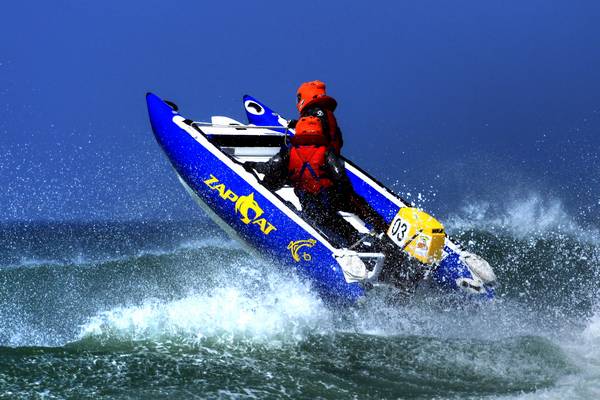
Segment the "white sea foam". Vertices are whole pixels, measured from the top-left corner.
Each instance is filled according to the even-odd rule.
[[[583,336],[586,340],[591,341],[596,341],[598,345],[598,349],[600,352],[600,311],[591,318],[589,323],[583,332]]]
[[[578,235],[587,240],[597,242],[600,237],[598,229],[583,228],[578,224],[573,216],[569,214],[560,200],[553,198],[547,198],[537,193],[530,193],[525,196],[508,196],[506,200],[495,202],[483,201],[471,202],[461,207],[459,212],[451,215],[446,221],[448,228],[452,230],[479,229],[491,231],[507,231],[516,237],[539,236],[551,232]]]
[[[194,341],[210,338],[230,340],[236,338],[271,341],[278,338],[287,339],[301,339],[308,332],[320,331],[328,326],[329,312],[318,297],[310,292],[308,287],[293,280],[289,282],[270,282],[273,286],[263,293],[253,293],[248,289],[244,289],[236,286],[220,287],[201,294],[193,294],[178,300],[168,302],[150,301],[138,306],[121,307],[101,313],[91,319],[81,329],[81,337],[111,337],[135,339],[150,339],[177,338]]]

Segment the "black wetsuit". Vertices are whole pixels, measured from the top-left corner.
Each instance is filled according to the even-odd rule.
[[[323,189],[316,194],[309,193],[295,188],[295,192],[299,199],[304,213],[309,218],[329,228],[339,228],[340,217],[337,215],[337,211],[345,211],[353,213],[370,225],[378,232],[386,232],[388,223],[366,202],[366,200],[355,192],[347,176],[343,161],[330,149],[326,154],[326,159],[324,169],[330,179],[334,182],[333,186]],[[288,183],[289,149],[283,147],[279,153],[266,162],[262,163],[246,162],[246,166],[253,168],[258,172],[264,174],[263,184],[273,191]]]

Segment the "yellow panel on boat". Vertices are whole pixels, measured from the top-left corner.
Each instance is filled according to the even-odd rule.
[[[445,233],[443,225],[432,216],[416,208],[409,207],[405,207],[400,209],[394,218],[388,230],[387,235],[400,247],[406,252],[421,262],[428,264],[434,264],[441,261],[445,240]]]

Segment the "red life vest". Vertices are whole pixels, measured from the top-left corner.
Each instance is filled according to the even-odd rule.
[[[327,176],[326,167],[326,156],[329,142],[323,134],[321,122],[317,117],[303,117],[298,122],[296,126],[296,133],[290,140],[292,145],[289,156],[289,177],[295,188],[315,195],[323,189],[333,185],[333,181]]]

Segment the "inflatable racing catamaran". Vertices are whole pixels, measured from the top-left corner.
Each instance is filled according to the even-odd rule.
[[[286,128],[287,121],[255,98],[244,96],[244,104],[249,124],[244,124],[227,117],[213,116],[210,122],[196,122],[180,115],[176,105],[150,93],[146,97],[151,124],[157,141],[173,166],[183,186],[215,222],[231,236],[248,245],[249,249],[264,257],[273,259],[283,266],[294,269],[302,278],[307,279],[326,301],[337,303],[355,303],[371,289],[379,286],[402,287],[402,273],[410,264],[413,271],[411,279],[447,290],[462,292],[469,297],[494,298],[495,275],[485,260],[460,248],[446,236],[442,225],[432,217],[403,200],[348,160],[344,159],[347,174],[353,187],[390,225],[385,240],[371,236],[369,227],[355,215],[341,210],[328,210],[339,214],[340,231],[352,231],[350,236],[332,232],[303,216],[301,205],[292,188],[285,186],[274,191],[262,184],[263,175],[243,165],[246,161],[265,162],[287,144],[294,131]],[[390,254],[390,242],[394,249]]]

